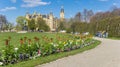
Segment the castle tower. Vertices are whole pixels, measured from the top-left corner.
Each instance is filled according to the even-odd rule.
[[[60,20],[63,21],[64,21],[64,9],[62,5],[60,15]]]
[[[29,14],[29,12],[27,10],[25,17],[27,18],[25,19],[30,19]]]
[[[52,31],[53,29],[54,17],[52,12],[50,12],[49,17],[49,26]]]

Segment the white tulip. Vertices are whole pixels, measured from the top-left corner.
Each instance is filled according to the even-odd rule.
[[[0,65],[3,65],[3,62],[0,62]]]
[[[15,51],[19,50],[17,49],[19,48],[15,48]]]

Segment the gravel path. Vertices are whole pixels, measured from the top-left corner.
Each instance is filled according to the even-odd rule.
[[[99,40],[102,41],[101,45],[100,45],[95,48],[88,51],[86,51],[82,53],[75,55],[67,57],[60,59],[57,60],[49,63],[37,66],[38,67],[120,67],[120,40],[112,40],[108,39],[94,38]]]

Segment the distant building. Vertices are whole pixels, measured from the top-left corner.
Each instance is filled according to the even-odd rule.
[[[62,5],[60,15],[60,21],[64,21],[65,19],[64,14],[64,10]]]
[[[34,14],[29,14],[28,11],[25,16],[27,20],[35,19],[36,22],[38,17],[39,19],[39,17],[42,18],[43,18],[43,19],[49,27],[51,31],[55,31],[56,30],[58,25],[58,20],[59,22],[58,18],[54,17],[53,13],[52,12],[49,14],[45,14],[47,15],[40,14],[36,12],[32,13]],[[64,19],[64,9],[62,7],[60,14],[60,20],[63,21]],[[28,25],[28,23],[25,24]],[[37,29],[37,28],[36,27],[36,29]]]

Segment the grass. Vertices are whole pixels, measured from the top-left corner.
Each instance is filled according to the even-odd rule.
[[[120,37],[109,37],[109,39],[120,40]]]
[[[11,41],[10,44],[15,46],[16,47],[21,44],[19,42],[21,38],[26,37],[32,39],[35,37],[41,38],[40,39],[42,43],[43,41],[42,37],[45,36],[49,37],[50,38],[54,38],[55,40],[56,34],[58,34],[60,37],[65,38],[72,38],[71,35],[67,34],[54,33],[38,33],[40,32],[26,33],[20,34],[12,32],[10,33],[11,32],[7,33],[0,33],[0,50],[3,50],[1,49],[5,47],[5,39],[8,39],[9,35],[11,37]]]
[[[9,65],[4,67],[32,67],[46,63],[48,63],[55,60],[65,57],[72,55],[74,55],[85,51],[88,50],[92,49],[99,45],[101,42],[96,40],[95,43],[89,46],[83,47],[85,48],[78,49],[68,52],[63,52],[55,54],[49,55],[50,56],[40,57],[35,59],[22,62],[20,62],[14,65]]]

